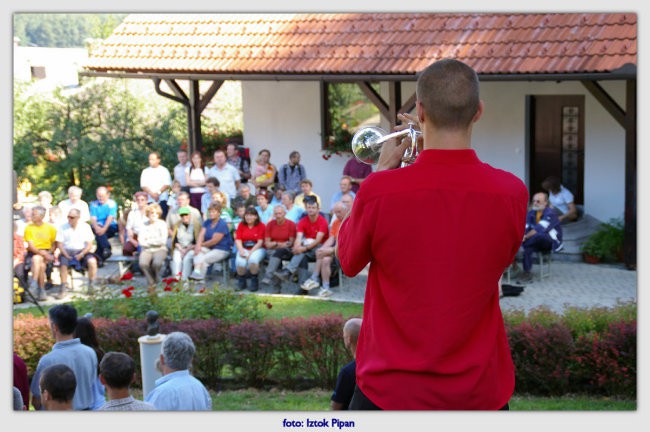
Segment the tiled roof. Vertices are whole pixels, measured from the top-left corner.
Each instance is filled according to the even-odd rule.
[[[550,74],[611,72],[628,63],[637,65],[637,17],[635,13],[486,14],[383,13],[355,14],[132,14],[98,47],[93,49],[86,68],[96,71],[243,74],[287,74],[398,75],[413,74],[440,58],[453,57],[466,62],[482,74]]]

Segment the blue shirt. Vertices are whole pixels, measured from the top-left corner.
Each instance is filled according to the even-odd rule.
[[[255,206],[255,208],[258,213],[260,217],[261,223],[262,221],[265,225],[270,220],[273,218],[273,212],[274,206],[270,204],[267,207],[266,211],[263,211],[260,206]]]
[[[108,199],[106,203],[102,204],[97,200],[90,202],[89,208],[90,216],[96,218],[99,225],[103,227],[108,217],[110,216],[114,217],[111,223],[111,226],[117,227],[117,205],[114,200]]]
[[[331,199],[330,206],[330,212],[337,201],[340,201],[343,195],[342,191],[339,191],[333,195]],[[350,191],[346,193],[348,193],[353,198],[355,198],[356,194],[354,192]]]
[[[40,395],[40,388],[39,384],[42,371],[48,367],[57,364],[64,364],[71,368],[75,375],[77,384],[73,400],[73,409],[78,410],[82,410],[93,409],[96,399],[96,385],[98,365],[97,364],[97,355],[93,349],[81,343],[79,337],[69,340],[56,343],[52,346],[52,351],[44,355],[39,361],[30,386],[30,390],[33,395]]]
[[[294,205],[291,210],[287,210],[285,217],[285,218],[290,220],[297,224],[297,223],[302,217],[305,212],[303,208],[297,205]],[[286,211],[286,206],[285,209]]]
[[[183,370],[170,373],[160,378],[155,381],[155,388],[145,397],[145,402],[151,403],[157,410],[192,411],[212,410],[212,405],[211,398],[208,392],[201,382],[190,374],[188,370]]]
[[[215,227],[211,227],[212,221],[209,219],[203,222],[202,226],[205,230],[204,241],[210,240],[215,234],[220,233],[224,234],[224,236],[220,242],[216,244],[211,246],[210,249],[218,249],[226,251],[230,251],[232,247],[233,243],[226,221],[220,218]]]

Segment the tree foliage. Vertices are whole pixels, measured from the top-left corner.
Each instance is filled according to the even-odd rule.
[[[147,166],[147,154],[152,151],[159,151],[164,165],[171,169],[176,162],[176,152],[182,139],[186,134],[186,115],[179,104],[165,103],[159,98],[136,97],[130,92],[127,80],[109,79],[93,79],[77,89],[70,90],[58,89],[52,94],[32,94],[28,85],[14,84],[14,167],[19,179],[28,178],[32,184],[34,192],[47,189],[53,194],[55,202],[65,199],[67,188],[74,184],[85,190],[84,199],[91,200],[97,187],[101,185],[110,186],[113,198],[120,202],[130,198],[139,187],[139,179],[142,169]]]
[[[89,38],[98,38],[102,39],[108,37],[124,18],[127,14],[85,14],[81,13],[71,14],[58,14],[16,13],[14,17],[14,36],[20,38],[22,45],[49,47],[84,47],[85,40]]]

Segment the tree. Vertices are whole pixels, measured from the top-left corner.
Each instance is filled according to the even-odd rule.
[[[14,120],[14,166],[19,178],[28,178],[34,186],[34,191],[49,190],[55,197],[55,202],[65,199],[67,188],[74,184],[84,189],[84,199],[91,200],[97,187],[101,185],[109,186],[116,201],[121,202],[131,198],[133,193],[138,190],[141,170],[147,166],[147,154],[157,150],[168,167],[175,162],[178,145],[185,133],[185,115],[180,106],[163,103],[160,99],[153,100],[132,96],[127,80],[109,79],[93,79],[73,91],[60,89],[51,95],[31,94],[27,85],[15,85]]]
[[[103,39],[109,36],[112,32],[121,22],[127,14],[85,14],[81,13],[71,14],[58,14],[16,13],[14,17],[14,36],[20,38],[21,44],[48,47],[83,47],[87,38],[98,38]]]

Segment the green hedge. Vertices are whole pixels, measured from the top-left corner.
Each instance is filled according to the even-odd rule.
[[[615,308],[573,309],[561,316],[541,307],[529,313],[517,312],[504,315],[508,337],[516,370],[516,393],[550,396],[576,393],[636,398],[637,350],[636,304],[624,304]],[[194,374],[211,388],[218,389],[226,385],[259,387],[274,386],[289,388],[322,387],[328,389],[333,388],[339,368],[351,358],[342,344],[342,327],[347,317],[332,314],[307,318],[287,318],[280,320],[230,322],[216,318],[179,321],[161,320],[160,332],[184,331],[193,338],[198,350],[193,367]],[[14,318],[14,349],[26,362],[32,374],[39,358],[51,348],[52,343],[46,318],[28,315]],[[93,318],[103,350],[127,352],[139,364],[138,337],[144,335],[146,325],[142,319],[124,318],[115,320]]]

